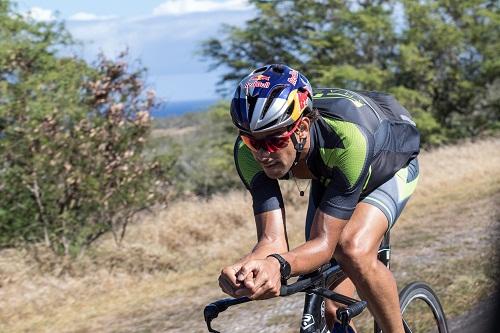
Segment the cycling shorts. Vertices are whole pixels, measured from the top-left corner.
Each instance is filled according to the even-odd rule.
[[[388,222],[388,230],[393,226],[400,215],[407,202],[415,190],[418,181],[419,173],[419,169],[418,160],[415,158],[410,161],[407,166],[401,169],[390,179],[372,191],[361,197],[358,202],[363,202],[374,206],[381,210],[386,217]],[[316,211],[320,203],[326,187],[316,180],[312,180],[309,198],[309,203],[306,220],[306,239],[310,238],[310,231]]]

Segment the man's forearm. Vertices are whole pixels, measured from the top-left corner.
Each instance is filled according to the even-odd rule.
[[[314,239],[304,243],[298,247],[282,255],[290,264],[292,270],[291,274],[294,276],[308,273],[313,271],[322,265],[329,262],[333,255],[334,249],[336,247],[329,245],[324,239]]]
[[[240,259],[240,262],[246,262],[250,260],[264,259],[271,254],[276,253],[286,253],[288,250],[286,243],[286,241],[272,240],[265,239],[258,242],[254,247],[250,253]]]
[[[275,253],[284,253],[288,251],[288,242],[284,224],[285,218],[285,214],[283,209],[282,209],[265,212],[257,215],[255,217],[257,232],[257,237],[258,241],[250,253],[243,257],[239,262],[246,262],[250,260],[264,259],[269,255]]]

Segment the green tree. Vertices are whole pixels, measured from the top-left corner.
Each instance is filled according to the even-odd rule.
[[[161,138],[157,145],[163,146],[167,156],[173,151],[177,151],[177,159],[172,171],[176,176],[172,182],[179,193],[192,193],[203,196],[209,196],[215,193],[224,191],[242,185],[235,170],[233,159],[233,149],[237,132],[228,116],[229,103],[221,101],[213,106],[206,112],[182,116],[189,119],[190,129],[185,135],[172,137],[168,139]],[[165,142],[170,142],[166,148]]]
[[[407,23],[407,27],[402,34],[400,44],[400,51],[398,55],[398,72],[395,76],[395,85],[418,92],[430,100],[428,111],[452,138],[475,135],[490,126],[497,126],[500,118],[499,97],[493,98],[489,96],[500,79],[500,61],[498,57],[500,46],[500,15],[497,1],[473,0],[460,1],[456,0],[426,1],[417,2],[407,0],[403,1]]]
[[[476,0],[440,0],[436,1],[384,0],[312,0],[263,2],[256,0],[250,2],[257,8],[257,15],[242,27],[224,26],[220,38],[213,38],[202,43],[201,54],[212,63],[212,68],[223,66],[230,68],[220,81],[221,91],[238,81],[251,69],[267,63],[286,63],[304,72],[315,86],[338,86],[352,89],[383,90],[391,92],[412,112],[421,131],[424,143],[435,144],[454,138],[477,134],[488,128],[498,128],[500,104],[498,93],[499,69],[497,53],[500,48],[498,7],[496,1]]]
[[[136,212],[164,198],[166,182],[163,176],[164,170],[157,161],[145,160],[142,153],[150,127],[149,112],[155,102],[154,94],[145,92],[143,83],[144,69],[129,67],[124,54],[114,61],[100,57],[93,66],[77,58],[57,56],[57,50],[74,42],[61,23],[40,23],[25,19],[17,13],[8,1],[0,1],[0,161],[0,247],[43,242],[58,254],[77,255],[104,233],[111,231],[118,242],[123,236],[127,225]]]

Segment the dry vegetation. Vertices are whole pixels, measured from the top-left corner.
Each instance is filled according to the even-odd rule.
[[[122,247],[117,249],[111,238],[105,239],[82,258],[63,269],[47,253],[39,252],[37,260],[21,251],[5,250],[0,253],[0,332],[205,332],[201,309],[207,303],[223,295],[218,291],[216,280],[220,268],[241,256],[254,244],[255,236],[249,195],[242,192],[232,192],[207,201],[194,198],[176,203],[155,215],[144,216],[130,228]],[[450,317],[461,314],[486,295],[492,292],[498,272],[493,249],[499,240],[500,166],[500,139],[490,139],[426,152],[421,155],[421,179],[417,192],[393,231],[393,268],[400,287],[410,280],[421,279],[430,282],[438,292]],[[301,314],[301,295],[243,305],[220,316],[213,326],[228,332],[244,332],[252,324],[266,332],[296,332]],[[287,215],[291,243],[297,245],[303,238],[303,222],[307,200],[298,196],[293,184],[286,184],[286,199],[298,203]]]

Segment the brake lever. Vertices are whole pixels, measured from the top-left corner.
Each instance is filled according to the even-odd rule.
[[[220,312],[216,304],[212,303],[208,305],[207,305],[204,310],[204,318],[209,332],[214,333],[219,333],[221,332],[215,330],[211,327],[211,323],[213,319],[217,318]]]
[[[252,300],[247,297],[241,297],[239,298],[231,298],[219,300],[215,302],[211,303],[205,307],[204,312],[205,321],[207,325],[208,330],[212,333],[221,333],[213,329],[211,325],[212,320],[218,317],[218,314],[226,310],[230,306],[248,302]]]
[[[337,317],[340,321],[341,322],[343,327],[347,327],[352,318],[356,317],[358,315],[365,309],[367,305],[367,301],[358,301],[357,303],[351,304],[346,307],[342,307],[338,309],[336,313]]]

